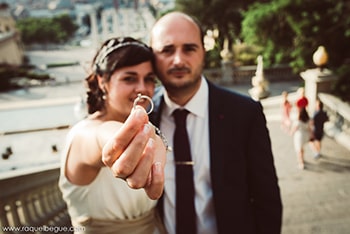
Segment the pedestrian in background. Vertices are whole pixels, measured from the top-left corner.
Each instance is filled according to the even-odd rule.
[[[307,108],[309,102],[306,96],[305,95],[305,91],[304,87],[300,87],[297,91],[297,95],[298,95],[296,102],[296,106],[298,109]]]
[[[290,115],[292,107],[292,105],[288,99],[288,93],[287,91],[283,91],[282,94],[282,104],[281,109],[282,111],[281,116],[282,114],[281,127],[284,132],[289,133],[291,125],[291,119]]]
[[[316,99],[316,107],[315,112],[311,120],[312,131],[312,135],[310,141],[311,146],[314,152],[314,158],[317,159],[321,157],[321,142],[324,135],[324,123],[328,121],[329,119],[327,114],[323,109],[323,104],[320,99]]]
[[[291,130],[290,134],[293,135],[293,139],[297,160],[298,168],[302,170],[305,168],[304,155],[304,146],[309,142],[311,133],[310,123],[310,119],[305,107],[304,108],[298,109],[298,116],[296,120],[294,120]]]

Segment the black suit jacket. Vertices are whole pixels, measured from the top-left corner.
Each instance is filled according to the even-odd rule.
[[[218,233],[225,233],[250,234],[257,233],[276,234],[281,232],[282,212],[282,203],[272,154],[270,138],[261,104],[248,97],[238,94],[217,86],[208,81],[209,87],[209,120],[211,177],[214,203]],[[151,118],[154,123],[159,126],[161,113],[164,102],[162,91],[158,91],[154,97],[155,109]]]

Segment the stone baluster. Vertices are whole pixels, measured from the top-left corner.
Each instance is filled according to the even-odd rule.
[[[0,195],[0,226],[5,227],[23,227],[21,226],[34,227],[51,226],[58,227],[62,226],[71,227],[70,218],[67,211],[65,202],[63,201],[61,192],[58,187],[59,168],[55,167],[47,170],[44,170],[27,174],[14,176],[7,178],[0,179],[0,186],[7,189],[2,189]]]

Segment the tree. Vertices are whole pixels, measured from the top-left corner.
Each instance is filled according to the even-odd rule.
[[[175,9],[184,12],[196,18],[200,23],[204,32],[215,29],[220,32],[213,50],[207,52],[206,60],[206,66],[212,67],[213,66],[220,66],[221,57],[220,56],[220,52],[223,48],[223,43],[226,38],[231,46],[236,39],[239,39],[241,29],[242,13],[253,0],[231,1],[233,0],[177,0]]]
[[[242,22],[242,36],[245,42],[258,45],[264,48],[263,55],[267,65],[282,63],[288,63],[293,67],[295,72],[316,66],[312,64],[312,55],[320,44],[325,46],[329,54],[329,67],[338,67],[342,64],[349,58],[350,50],[349,42],[350,36],[350,19],[348,16],[350,13],[350,2],[343,0],[310,0],[306,1],[300,0],[275,0],[268,3],[258,3],[252,4],[244,14],[244,18]]]
[[[18,21],[17,26],[22,36],[22,40],[24,44],[30,44],[37,43],[41,44],[56,43],[62,43],[68,41],[73,35],[77,28],[77,27],[73,22],[71,18],[67,15],[56,16],[58,17],[48,18],[26,18]]]
[[[249,5],[257,1],[253,0],[243,0],[239,1],[225,0],[176,0],[176,9],[182,11],[195,17],[199,20],[202,26],[204,31],[215,28],[219,30],[219,41],[221,45],[226,37],[230,42],[230,44],[235,40],[240,38],[241,26],[241,22],[243,19],[243,12],[247,9]],[[265,2],[269,0],[261,0],[257,2]]]
[[[235,1],[223,0],[177,0],[176,3],[176,8],[181,11],[185,12],[196,17],[200,22],[204,30],[216,28],[220,31],[220,37],[233,39],[234,37],[238,37],[240,30],[240,23],[242,19],[241,8]]]
[[[65,33],[65,34],[61,39],[64,41],[66,41],[71,38],[74,34],[78,27],[73,21],[70,16],[65,14],[66,15],[62,15],[55,17],[52,19],[54,23],[59,25],[59,26]]]

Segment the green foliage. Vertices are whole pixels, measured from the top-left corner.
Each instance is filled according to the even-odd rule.
[[[219,54],[222,49],[222,43],[225,38],[229,38],[230,44],[238,39],[244,42],[246,47],[255,46],[263,49],[258,54],[262,54],[264,58],[264,66],[267,67],[278,64],[289,64],[296,73],[315,66],[312,60],[312,56],[319,46],[323,45],[327,50],[329,57],[328,67],[335,71],[349,60],[350,54],[350,5],[348,0],[250,0],[246,1],[218,0],[176,0],[176,9],[194,16],[201,22],[204,31],[215,28],[219,29],[219,37],[217,41],[218,46],[208,53],[206,64],[210,67],[220,65],[220,58]],[[349,72],[344,72],[344,68],[339,70],[340,78],[335,88],[336,92],[340,94],[350,93]],[[235,51],[235,60],[243,64],[255,63],[257,52],[248,49],[240,52]],[[348,63],[345,67],[349,67]]]
[[[337,68],[337,72],[336,72],[339,77],[338,80],[333,89],[333,93],[341,98],[342,100],[350,103],[350,64],[345,64],[338,69]]]
[[[310,0],[306,1],[298,0],[275,0],[268,3],[258,3],[252,4],[244,14],[244,19],[242,22],[242,36],[245,42],[258,45],[264,48],[263,57],[267,64],[289,63],[296,72],[315,66],[312,60],[312,55],[319,45],[324,45],[329,54],[329,66],[334,68],[340,66],[350,54],[350,48],[349,44],[350,36],[350,8],[349,4],[342,0]]]
[[[17,26],[22,36],[22,40],[24,44],[31,44],[38,43],[42,44],[53,43],[63,43],[68,41],[73,35],[77,28],[77,25],[74,24],[71,18],[67,15],[62,15],[52,18],[26,18],[18,21]]]
[[[280,2],[262,3],[258,3],[251,5],[248,11],[244,15],[244,19],[242,22],[242,35],[246,43],[257,45],[263,48],[264,63],[268,66],[274,64],[284,63],[288,61],[290,55],[293,51],[293,44],[290,40],[293,34],[291,28],[287,23],[282,10],[285,0],[278,1]]]
[[[16,79],[21,78],[28,80],[32,80],[45,81],[50,79],[52,78],[48,75],[50,74],[42,73],[37,73],[33,71],[34,67],[30,66],[13,66],[5,64],[0,64],[0,91],[5,91],[13,89],[21,88],[21,86],[17,81],[16,83]]]
[[[220,30],[220,37],[222,41],[225,38],[233,39],[234,38],[238,38],[241,27],[242,14],[241,13],[242,9],[246,7],[253,0],[245,1],[239,1],[241,2],[226,0],[176,0],[176,9],[184,12],[194,16],[200,21],[202,26],[204,30],[216,28]]]
[[[216,68],[221,66],[221,61],[220,52],[216,46],[214,49],[206,52],[205,63],[205,68]]]
[[[239,39],[241,29],[242,13],[247,7],[250,3],[254,2],[254,0],[237,1],[227,0],[176,0],[176,10],[184,12],[195,17],[201,24],[202,28],[205,32],[210,29],[210,30],[217,29],[219,30],[219,37],[217,40],[217,46],[213,50],[208,52],[207,61],[207,66],[212,67],[221,67],[221,62],[220,51],[224,48],[222,48],[224,39],[227,38],[231,45],[235,40]]]
[[[245,43],[238,43],[233,46],[234,58],[235,62],[237,66],[244,65],[252,65],[256,64],[257,57],[261,52],[262,54],[262,48],[253,45],[249,45]]]

